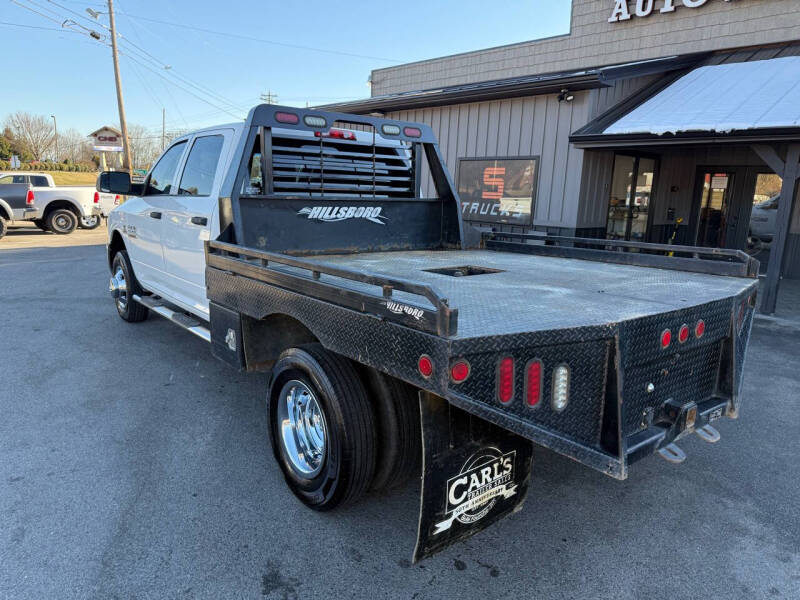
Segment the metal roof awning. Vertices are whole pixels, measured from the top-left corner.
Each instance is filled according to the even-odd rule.
[[[790,141],[800,139],[800,55],[763,60],[701,66],[672,81],[666,81],[643,95],[613,109],[572,134],[570,140],[582,148],[720,142]]]
[[[531,75],[450,86],[432,89],[402,92],[347,102],[324,105],[316,108],[358,114],[364,114],[491,100],[554,93],[567,89],[574,91],[604,87],[617,80],[687,68],[695,65],[708,54],[704,53],[669,57],[581,70]]]

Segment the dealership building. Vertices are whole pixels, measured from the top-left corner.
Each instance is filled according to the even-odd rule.
[[[800,163],[800,1],[788,0],[573,0],[569,34],[417,62],[371,71],[371,98],[325,107],[350,113],[379,115],[431,125],[458,188],[465,220],[501,231],[530,232],[741,249],[762,261],[762,311],[774,312],[780,277],[800,280],[800,202],[796,200]]]

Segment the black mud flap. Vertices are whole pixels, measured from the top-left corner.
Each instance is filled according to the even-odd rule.
[[[504,517],[521,509],[528,490],[532,467],[532,443],[528,440],[460,410],[438,396],[421,391],[420,398],[423,444],[423,469],[418,536],[413,558],[415,563],[456,542],[466,539]]]

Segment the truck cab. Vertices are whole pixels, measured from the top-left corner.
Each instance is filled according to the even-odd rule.
[[[198,131],[175,139],[153,166],[142,184],[137,189],[138,195],[128,196],[127,200],[110,213],[108,226],[110,245],[121,243],[123,238],[137,277],[143,286],[169,300],[195,316],[207,321],[209,317],[208,301],[206,297],[204,243],[219,235],[219,190],[231,158],[232,147],[243,131],[243,124],[232,124]]]

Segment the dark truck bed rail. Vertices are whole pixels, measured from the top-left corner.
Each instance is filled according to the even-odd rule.
[[[604,239],[555,236],[529,233],[485,232],[481,235],[487,248],[496,250],[621,264],[720,275],[754,278],[758,276],[759,262],[741,250],[710,248]],[[525,243],[532,240],[541,243]]]
[[[340,268],[282,254],[244,247],[219,241],[209,241],[206,246],[206,262],[208,266],[250,277],[260,281],[359,311],[373,313],[423,331],[445,337],[457,333],[458,310],[450,307],[446,298],[433,287],[427,284]],[[434,310],[418,308],[419,313],[398,310],[392,302],[393,295],[396,291],[423,297],[433,305]],[[320,280],[322,274],[374,286],[381,288],[381,296],[361,292],[327,281]],[[273,268],[275,264],[309,272],[304,274]],[[416,308],[404,302],[400,305],[412,309]]]

